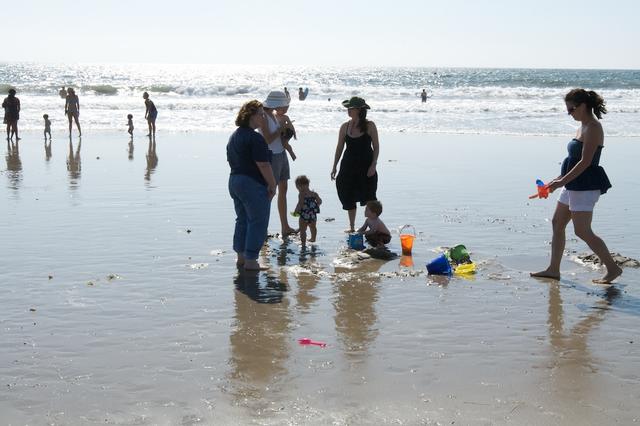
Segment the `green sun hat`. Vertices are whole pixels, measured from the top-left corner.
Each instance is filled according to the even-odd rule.
[[[342,103],[343,106],[347,108],[361,108],[370,109],[369,105],[367,105],[364,99],[356,96],[354,96],[348,100],[344,100]]]

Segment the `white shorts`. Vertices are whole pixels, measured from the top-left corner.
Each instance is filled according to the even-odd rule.
[[[596,203],[598,200],[601,194],[600,190],[574,191],[563,188],[558,198],[558,202],[569,206],[569,210],[573,212],[592,212]]]

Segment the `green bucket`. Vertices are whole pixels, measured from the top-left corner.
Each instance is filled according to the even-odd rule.
[[[470,263],[470,256],[467,250],[467,248],[461,244],[454,247],[450,248],[448,253],[450,259],[454,262],[458,264],[463,263]]]

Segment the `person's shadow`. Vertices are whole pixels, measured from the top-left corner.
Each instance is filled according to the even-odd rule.
[[[248,405],[254,409],[256,404],[266,404],[258,409],[266,409],[280,388],[286,386],[286,380],[282,379],[287,374],[286,361],[290,352],[291,316],[289,312],[289,303],[285,295],[288,287],[276,277],[263,272],[251,272],[239,271],[233,281],[235,287],[234,302],[235,312],[230,339],[231,357],[229,361],[230,369],[231,394],[238,405]],[[264,397],[268,391],[269,398]]]
[[[71,138],[69,138],[69,152],[67,158],[67,168],[72,186],[76,186],[77,182],[81,175],[81,157],[80,155],[82,139],[83,138],[79,137],[77,147],[74,153],[74,148],[73,143]]]
[[[7,141],[7,152],[6,156],[7,174],[9,181],[9,187],[14,190],[18,190],[22,177],[22,165],[19,152],[19,141]]]
[[[149,142],[148,149],[146,155],[146,165],[145,180],[150,181],[152,173],[154,173],[158,163],[158,158],[156,150],[156,142],[155,137],[149,136]]]

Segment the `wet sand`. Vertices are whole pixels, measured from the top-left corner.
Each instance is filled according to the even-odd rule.
[[[354,265],[343,261],[346,221],[329,176],[337,135],[307,134],[293,145],[300,159],[291,165],[293,175],[305,173],[323,200],[316,244],[303,251],[297,241],[270,240],[262,255],[271,270],[258,274],[238,274],[230,248],[234,217],[226,186],[228,171],[224,151],[227,133],[158,134],[155,149],[144,136],[135,138],[132,152],[125,133],[86,134],[82,140],[55,139],[48,152],[39,133],[24,133],[17,153],[5,146],[0,189],[3,244],[0,259],[0,424],[319,424],[629,424],[640,420],[640,310],[639,269],[628,268],[612,289],[590,283],[604,272],[572,260],[587,249],[569,230],[561,282],[531,279],[528,273],[546,266],[555,200],[528,200],[536,178],[555,178],[569,139],[501,136],[381,134],[379,197],[385,208],[382,218],[391,230],[410,222],[419,233],[412,259],[366,260]],[[637,216],[640,204],[635,161],[640,151],[634,138],[609,138],[602,159],[614,186],[598,203],[593,226],[613,251],[639,259]],[[470,278],[426,276],[425,265],[442,247],[465,243],[480,271]],[[328,343],[326,348],[298,345],[303,336]],[[277,210],[273,202],[270,232],[279,232]],[[400,251],[399,238],[394,234],[390,250]],[[297,194],[289,192],[291,209]]]

